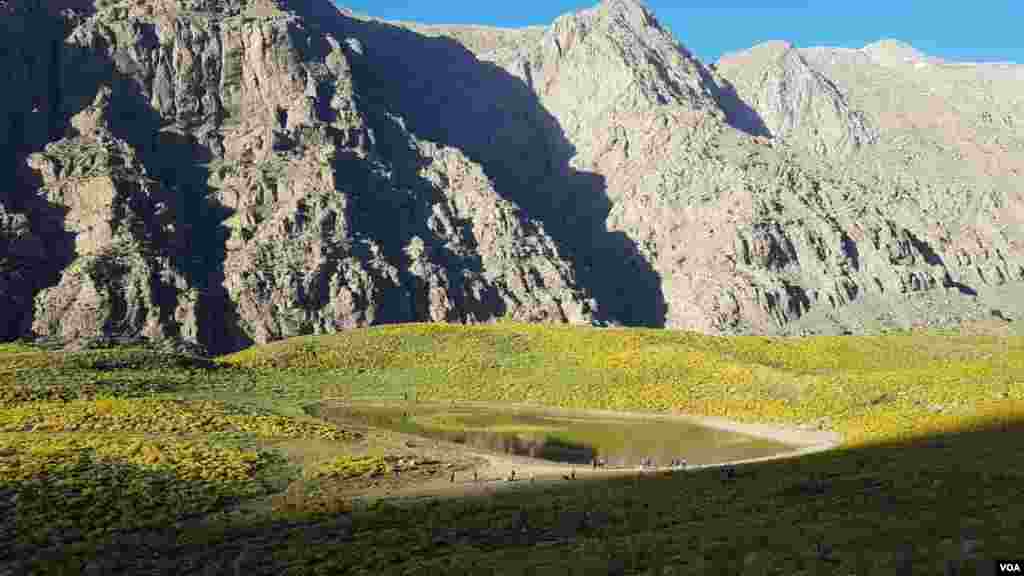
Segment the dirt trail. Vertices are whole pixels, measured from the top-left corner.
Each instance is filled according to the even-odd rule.
[[[458,444],[412,436],[389,431],[382,434],[386,442],[408,454],[412,452],[422,458],[441,458],[454,464],[443,474],[420,482],[387,488],[374,488],[352,492],[350,496],[362,501],[386,500],[394,504],[429,499],[492,494],[500,490],[533,489],[570,481],[574,472],[577,481],[635,474],[645,471],[639,467],[608,469],[558,463],[516,455],[485,452]],[[522,404],[459,402],[457,406],[509,410],[526,410],[550,414],[622,419],[657,419],[685,422],[706,427],[773,440],[796,447],[796,449],[770,456],[719,463],[687,466],[687,471],[790,458],[827,450],[838,446],[842,439],[838,433],[787,426],[733,422],[727,419],[679,414],[660,414],[598,410],[568,410]],[[663,466],[656,470],[669,470]],[[452,471],[456,479],[452,483]]]

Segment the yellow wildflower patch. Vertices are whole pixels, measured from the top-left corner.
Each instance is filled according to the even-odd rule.
[[[199,441],[156,440],[139,437],[83,434],[65,435],[12,434],[0,434],[0,486],[11,492],[15,503],[14,514],[0,521],[0,531],[14,531],[17,546],[34,546],[94,538],[111,531],[163,525],[182,517],[213,511],[240,499],[251,498],[266,491],[258,481],[260,470],[275,459],[269,454],[215,446]]]
[[[318,479],[329,478],[342,480],[377,472],[385,472],[388,466],[384,458],[379,456],[365,456],[353,457],[346,456],[335,458],[319,463],[306,472],[307,479]]]
[[[316,438],[330,440],[347,440],[355,437],[352,433],[325,423],[303,421],[271,414],[250,413],[220,402],[176,400],[104,398],[92,401],[22,403],[12,407],[0,409],[0,432],[34,431],[41,432],[92,432],[170,434],[207,434],[215,432],[240,432],[267,438]]]
[[[624,559],[629,572],[655,574],[734,573],[739,563],[772,574],[887,574],[899,571],[898,545],[913,544],[922,573],[942,573],[945,550],[959,554],[971,539],[987,556],[961,559],[966,574],[973,561],[1018,553],[1024,478],[1014,465],[1024,454],[1019,438],[1024,417],[1024,339],[913,333],[863,337],[722,338],[677,331],[501,324],[477,326],[397,325],[275,342],[220,359],[221,369],[190,373],[177,367],[158,374],[152,367],[166,359],[134,354],[128,362],[114,355],[82,357],[56,371],[47,354],[0,348],[0,427],[37,433],[0,433],[0,513],[14,489],[18,510],[0,528],[21,538],[15,549],[37,552],[77,525],[90,532],[172,521],[192,512],[204,513],[259,492],[268,454],[217,448],[192,439],[191,433],[244,432],[263,437],[317,437],[306,419],[292,420],[205,400],[171,401],[140,397],[140,390],[159,390],[167,382],[298,414],[304,404],[334,393],[399,400],[498,400],[568,407],[668,411],[721,416],[742,421],[800,424],[836,430],[846,438],[842,449],[791,460],[739,467],[735,478],[713,470],[561,484],[407,509],[381,507],[363,515],[349,509],[343,494],[327,492],[337,479],[386,471],[386,459],[345,457],[316,464],[274,500],[274,511],[323,512],[338,526],[338,516],[352,514],[354,539],[328,538],[311,547],[309,535],[331,529],[326,523],[290,540],[269,527],[258,535],[265,553],[240,569],[264,563],[274,573],[438,573],[453,565],[502,573],[565,572],[567,560],[584,573],[609,571],[609,559]],[[225,532],[223,547],[253,534],[244,524],[237,533]],[[141,432],[180,437],[174,441],[140,437]]]

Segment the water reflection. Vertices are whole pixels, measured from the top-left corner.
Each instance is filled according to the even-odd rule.
[[[519,455],[566,463],[588,463],[596,456],[596,451],[592,446],[571,442],[552,436],[538,437],[508,433],[481,431],[470,431],[454,432],[434,430],[422,428],[421,435],[442,439],[475,448],[509,454]]]
[[[523,411],[502,411],[481,408],[415,404],[394,405],[324,404],[316,410],[320,417],[350,424],[357,424],[461,444],[475,449],[537,458],[555,462],[588,465],[596,459],[604,459],[609,467],[638,466],[646,460],[667,468],[673,460],[685,459],[693,465],[773,455],[790,450],[789,446],[776,442],[694,425],[689,423],[660,419],[640,419],[588,418],[584,415],[561,416]]]

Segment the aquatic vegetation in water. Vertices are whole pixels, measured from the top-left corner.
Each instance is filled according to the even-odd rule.
[[[527,422],[522,419],[510,414],[504,415],[489,414],[485,415],[462,413],[441,413],[417,414],[409,420],[422,426],[439,430],[460,431],[474,431],[498,433],[511,433],[532,434],[556,432],[565,428],[554,421],[541,422],[535,421]]]

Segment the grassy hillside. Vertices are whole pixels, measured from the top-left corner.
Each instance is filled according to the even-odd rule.
[[[527,574],[601,573],[619,568],[630,574],[897,574],[909,557],[922,573],[942,573],[949,559],[970,573],[988,573],[987,557],[1019,555],[1024,523],[1024,474],[1013,465],[1024,453],[1024,338],[925,333],[794,339],[718,338],[680,332],[503,324],[483,326],[400,325],[282,341],[211,361],[138,349],[62,353],[7,344],[0,351],[0,565],[26,559],[33,573],[134,573],[208,566],[210,573]],[[330,490],[333,479],[387,468],[383,458],[353,451],[361,436],[305,415],[301,407],[325,398],[403,398],[426,400],[514,401],[573,407],[689,412],[737,419],[823,426],[845,435],[842,449],[801,459],[744,466],[736,479],[723,479],[716,471],[587,482],[474,499],[403,507],[383,505],[353,511]],[[243,515],[240,504],[268,499],[269,507]]]
[[[949,333],[906,333],[878,336],[787,339],[758,337],[721,338],[683,332],[640,329],[604,329],[510,324],[465,327],[439,324],[386,326],[328,336],[295,338],[247,350],[219,359],[226,365],[252,369],[263,380],[283,378],[301,389],[313,385],[330,397],[412,397],[423,400],[455,400],[527,402],[564,407],[666,411],[722,416],[738,420],[829,426],[844,435],[850,445],[963,427],[1009,409],[1024,398],[1024,337],[962,336]]]

